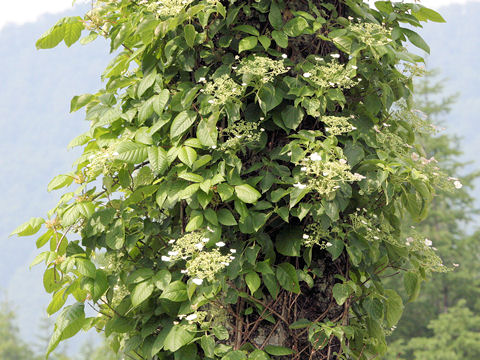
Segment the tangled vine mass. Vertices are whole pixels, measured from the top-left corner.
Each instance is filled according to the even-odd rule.
[[[386,338],[402,315],[404,301],[414,301],[424,280],[433,272],[447,271],[430,240],[405,224],[424,219],[436,188],[453,189],[463,186],[457,179],[447,178],[432,159],[426,159],[417,136],[433,128],[412,106],[413,78],[422,73],[422,58],[410,51],[413,45],[428,52],[428,46],[413,29],[425,21],[443,22],[441,15],[419,4],[379,1],[371,8],[362,0],[97,0],[83,17],[63,18],[39,39],[36,47],[43,49],[106,38],[114,57],[102,75],[104,89],[72,98],[71,112],[84,108],[91,128],[71,141],[70,146],[84,148],[71,173],[55,176],[48,186],[49,191],[74,186],[44,218],[33,218],[12,233],[24,237],[43,231],[35,244],[43,250],[33,264],[45,263],[44,287],[53,296],[46,312],[58,314],[47,356],[64,340],[92,327],[105,333],[113,349],[124,359],[258,359],[372,359],[386,352]],[[403,275],[405,289],[386,289],[384,278]]]

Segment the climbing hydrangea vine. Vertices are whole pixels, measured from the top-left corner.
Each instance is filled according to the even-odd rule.
[[[447,271],[427,235],[406,231],[404,224],[424,219],[436,187],[460,188],[459,180],[445,177],[432,159],[427,159],[415,136],[430,127],[410,106],[414,75],[420,72],[421,57],[407,51],[406,42],[428,52],[428,46],[413,29],[425,21],[444,22],[439,14],[419,4],[377,0],[374,8],[360,0],[298,1],[274,0],[171,0],[165,1],[97,0],[83,17],[62,18],[36,42],[39,49],[94,41],[98,36],[108,39],[114,58],[102,74],[105,86],[96,93],[76,96],[71,101],[71,112],[84,108],[91,128],[69,144],[84,149],[71,172],[54,177],[47,190],[70,188],[45,218],[33,218],[12,233],[25,237],[43,231],[36,243],[42,250],[33,263],[46,265],[43,283],[52,300],[46,311],[50,314],[59,312],[47,356],[64,340],[90,327],[104,332],[120,359],[372,359],[386,352],[386,337],[402,315],[404,300],[415,300],[422,281],[435,271]],[[384,276],[403,276],[405,289],[385,289]],[[85,311],[88,305],[97,315]]]

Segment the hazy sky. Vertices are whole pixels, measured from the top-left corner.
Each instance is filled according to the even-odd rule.
[[[48,13],[59,13],[72,7],[72,0],[0,0],[0,31],[7,23],[22,24],[35,21],[43,14]],[[439,7],[455,3],[480,2],[480,0],[423,0],[422,3],[426,6],[438,9]],[[76,3],[85,2],[89,2],[89,0],[77,0]]]

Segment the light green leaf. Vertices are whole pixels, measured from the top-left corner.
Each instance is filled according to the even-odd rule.
[[[153,292],[155,286],[152,282],[148,281],[144,281],[136,285],[136,286],[133,290],[131,296],[131,301],[133,306],[136,307],[149,298]]]
[[[339,305],[343,305],[350,295],[350,288],[349,286],[345,284],[338,283],[334,285],[332,292],[333,292],[333,296],[338,304]]]
[[[123,141],[117,146],[116,150],[118,153],[116,159],[123,161],[134,164],[140,163],[144,161],[148,158],[148,147],[145,145],[136,143],[129,141]]]
[[[170,330],[164,341],[164,349],[173,352],[175,352],[187,344],[194,339],[195,335],[193,332],[187,331],[189,330],[180,324],[178,325],[174,325]]]
[[[250,37],[243,38],[239,43],[239,53],[255,48],[258,42],[258,38],[255,36],[248,36]]]
[[[265,351],[271,355],[278,356],[284,356],[293,354],[293,350],[292,350],[289,348],[278,346],[272,345],[269,345],[265,346]]]
[[[255,203],[261,196],[261,195],[256,189],[251,186],[247,184],[245,184],[241,185],[235,186],[235,193],[238,198],[245,203]]]
[[[247,285],[250,290],[251,294],[255,294],[256,289],[257,291],[261,284],[261,280],[257,273],[252,271],[252,272],[247,273],[245,276],[245,280]]]
[[[65,23],[64,28],[65,26],[64,33],[64,41],[68,48],[69,47],[76,42],[80,38],[82,30],[83,30],[85,26],[83,21],[78,17],[70,17]]]
[[[151,146],[152,147],[148,147],[148,159],[151,167],[154,173],[158,175],[162,175],[166,171],[168,167],[167,152],[163,148]]]
[[[75,112],[89,103],[95,98],[92,94],[84,94],[82,95],[74,96],[71,101],[70,108],[70,112]]]
[[[76,258],[75,261],[76,266],[79,273],[85,276],[89,277],[93,279],[96,277],[96,268],[95,266],[90,260],[82,258]]]
[[[395,290],[387,289],[385,292],[386,299],[385,303],[386,307],[386,315],[387,327],[390,328],[398,323],[402,315],[404,307],[402,299]]]
[[[55,313],[62,308],[66,301],[68,296],[65,293],[67,289],[68,288],[64,288],[55,293],[50,303],[47,308],[47,312],[49,316]]]
[[[299,17],[299,16],[292,19],[285,24],[284,29],[285,34],[291,37],[296,37],[302,35],[304,32],[309,26],[308,22],[302,17]]]
[[[181,281],[174,281],[167,286],[160,296],[161,299],[167,299],[174,302],[182,302],[188,299],[186,287],[185,283]]]
[[[161,290],[165,290],[170,283],[171,281],[171,273],[167,270],[163,269],[158,272],[155,275],[152,279],[153,282],[157,288]]]
[[[233,226],[237,225],[237,222],[234,217],[230,210],[226,209],[221,209],[217,211],[218,222],[219,220],[220,224],[227,226]]]
[[[183,163],[191,168],[196,160],[197,158],[197,153],[193,148],[186,146],[182,146],[179,151],[178,153],[178,157],[182,163]]]
[[[153,71],[150,72],[150,73],[143,77],[138,86],[137,92],[137,96],[140,97],[154,84],[157,73],[154,69]]]
[[[154,96],[154,99],[152,103],[153,107],[154,110],[157,115],[161,115],[165,109],[166,106],[168,102],[170,95],[168,90],[167,89],[163,89],[159,94]]]
[[[195,28],[192,24],[188,24],[184,26],[184,35],[186,42],[189,47],[193,47],[193,46],[195,42],[196,33],[197,35]]]
[[[175,118],[172,123],[170,130],[170,137],[173,139],[182,136],[192,126],[196,119],[196,113],[193,111],[186,111],[186,110],[179,113]]]
[[[428,53],[429,55],[430,51],[430,47],[428,45],[420,35],[410,29],[402,28],[402,32],[406,35],[412,44]]]
[[[407,293],[409,299],[407,300],[410,302],[414,301],[418,296],[420,292],[421,282],[421,281],[417,273],[409,271],[404,274],[404,286]]]
[[[44,219],[39,217],[34,217],[36,218],[32,218],[28,221],[16,228],[9,236],[15,235],[20,236],[29,236],[33,235],[39,231],[41,227],[41,226],[45,221]]]
[[[299,283],[295,268],[289,263],[283,263],[277,266],[276,272],[276,276],[281,286],[288,291],[296,293],[300,293]]]

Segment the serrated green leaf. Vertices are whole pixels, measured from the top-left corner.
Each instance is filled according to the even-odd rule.
[[[182,136],[192,126],[196,119],[196,113],[192,111],[186,111],[186,110],[179,113],[175,118],[172,123],[170,130],[170,137],[173,139]]]
[[[257,291],[261,284],[261,280],[257,273],[252,271],[252,272],[247,273],[245,276],[245,281],[247,285],[250,290],[251,294],[255,294],[256,289]]]
[[[162,175],[166,171],[168,167],[167,152],[163,148],[151,146],[152,147],[148,147],[148,158],[152,171],[157,175]]]
[[[299,283],[295,268],[289,263],[283,263],[277,266],[276,272],[276,276],[280,285],[286,290],[292,292],[296,293],[300,293]]]
[[[258,42],[258,38],[255,36],[248,36],[250,37],[243,38],[239,43],[239,48],[238,52],[240,53],[244,51],[250,50],[256,47],[256,46]]]
[[[28,221],[16,228],[9,236],[17,235],[18,236],[28,236],[33,235],[39,231],[41,227],[41,226],[45,221],[44,219],[39,217],[34,217],[36,218],[32,218]]]
[[[235,193],[238,198],[245,203],[255,203],[261,196],[261,195],[256,189],[251,186],[247,184],[245,184],[241,185],[235,186]]]
[[[167,286],[160,296],[161,299],[167,299],[174,302],[182,302],[188,299],[186,287],[185,283],[181,281],[174,281]]]
[[[186,165],[191,168],[196,160],[197,158],[197,153],[193,148],[186,146],[182,146],[179,151],[178,153],[178,157],[180,161]]]
[[[182,347],[186,345],[195,338],[195,333],[191,332],[186,329],[184,325],[178,324],[180,325],[174,325],[170,330],[164,341],[164,349],[172,352],[176,352]]]
[[[143,77],[138,86],[137,92],[137,96],[140,97],[154,84],[157,73],[156,71],[151,71],[150,73]]]
[[[117,146],[116,150],[118,154],[116,157],[116,159],[130,163],[135,164],[140,163],[144,161],[148,158],[148,147],[142,144],[135,143],[130,141],[123,141]]]
[[[150,297],[153,292],[155,285],[151,282],[147,280],[140,283],[136,285],[131,294],[131,301],[133,306],[136,307],[142,303]]]

